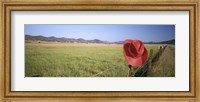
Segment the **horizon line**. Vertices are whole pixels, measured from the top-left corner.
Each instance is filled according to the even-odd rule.
[[[36,35],[25,34],[25,35],[36,36],[49,37],[62,38],[67,38],[69,37],[62,37],[50,36]],[[168,39],[170,40],[157,41],[141,41],[144,42],[162,42],[167,41],[174,40],[176,39]],[[113,41],[109,41],[99,39],[95,38],[90,40],[100,40],[101,41],[113,43]],[[75,40],[80,39],[87,40],[89,39],[80,38],[68,38],[70,39],[77,39]],[[119,41],[114,41],[115,42],[119,42],[124,41],[126,40],[123,40]],[[138,39],[133,39],[136,40],[140,40]]]

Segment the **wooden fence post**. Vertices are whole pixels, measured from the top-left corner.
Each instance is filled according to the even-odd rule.
[[[132,72],[131,67],[133,66],[129,65],[128,72],[128,77],[131,77],[132,73],[131,70]]]
[[[159,46],[158,54],[157,61],[161,55],[163,47],[162,49],[162,46]]]
[[[149,62],[149,68],[151,68],[152,61],[153,57],[153,51],[154,50],[150,49],[150,53]]]

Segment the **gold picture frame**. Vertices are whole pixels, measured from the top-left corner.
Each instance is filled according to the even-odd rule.
[[[0,99],[8,100],[11,99],[18,99],[35,98],[39,99],[44,98],[50,99],[48,98],[66,98],[68,99],[75,98],[76,101],[84,100],[89,100],[92,98],[97,98],[94,100],[98,100],[105,101],[99,98],[106,98],[110,100],[114,98],[122,98],[122,100],[127,100],[141,98],[145,101],[146,98],[150,98],[153,99],[157,98],[162,99],[167,99],[167,98],[179,100],[198,101],[199,99],[199,70],[198,66],[199,59],[199,55],[197,51],[199,50],[199,46],[197,46],[199,43],[198,38],[199,38],[198,34],[200,31],[197,27],[199,26],[199,6],[200,2],[197,0],[192,1],[188,0],[180,2],[178,0],[172,1],[168,0],[166,1],[152,0],[149,2],[143,2],[146,0],[138,1],[140,0],[135,1],[129,0],[124,1],[122,0],[110,0],[112,1],[96,0],[92,1],[88,0],[79,1],[79,0],[72,1],[68,1],[60,0],[60,2],[55,2],[52,0],[47,0],[36,2],[33,0],[29,0],[25,2],[24,0],[16,0],[10,1],[4,0],[1,4],[2,17],[1,22],[2,20],[1,26],[2,25],[0,38],[1,38],[0,42],[1,54],[0,80],[1,80],[0,85],[1,85],[0,92]],[[17,11],[23,11],[28,10],[32,11],[37,10],[49,11],[50,10],[54,11],[65,10],[98,10],[96,11],[103,10],[116,10],[125,11],[129,10],[150,11],[189,11],[189,21],[190,29],[189,27],[190,39],[190,76],[189,74],[190,91],[176,92],[117,92],[36,92],[14,92],[10,91],[11,89],[11,81],[10,83],[11,77],[10,78],[11,71],[10,66],[11,54],[10,56],[11,50],[10,36],[11,30],[11,11]]]

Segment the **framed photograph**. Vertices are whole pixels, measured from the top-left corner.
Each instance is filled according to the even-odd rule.
[[[46,2],[38,3],[32,2],[28,3],[24,2],[2,2],[3,25],[2,38],[1,44],[3,49],[2,52],[2,76],[3,88],[2,93],[4,99],[27,98],[117,98],[173,98],[198,99],[198,77],[197,56],[198,44],[197,28],[198,2],[191,2],[187,3],[181,2],[153,3],[127,2],[119,0],[113,3],[104,1],[64,2],[58,2],[54,3]]]

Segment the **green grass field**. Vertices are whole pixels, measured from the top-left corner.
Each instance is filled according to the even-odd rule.
[[[110,44],[78,44],[56,43],[26,43],[25,48],[25,76],[28,77],[126,77],[127,75],[128,64],[126,62],[124,58],[122,49],[122,45]],[[160,45],[145,45],[149,53],[150,48],[151,50],[152,48],[155,55],[158,51],[158,46]],[[151,74],[155,73],[157,72],[151,72]],[[158,67],[162,67],[161,65]],[[167,56],[169,55],[164,55]]]

